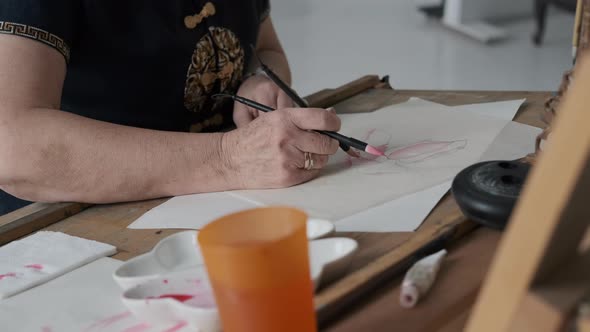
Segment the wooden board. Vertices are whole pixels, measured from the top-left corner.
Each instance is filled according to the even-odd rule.
[[[387,255],[364,272],[355,275],[361,279],[355,280],[354,274],[320,291],[317,298],[318,303],[328,304],[348,293],[359,282],[372,287],[378,283],[390,281],[392,269],[387,269],[387,264],[396,263],[403,264],[406,258],[413,256],[416,251],[435,238],[452,239],[470,229],[472,224],[462,218],[453,200],[447,196],[430,215],[417,233],[338,233],[337,236],[346,236],[359,240],[360,248],[350,268],[351,272],[364,268],[382,256]],[[125,260],[150,250],[159,240],[178,231],[174,230],[130,230],[125,227],[144,213],[166,200],[162,199],[150,201],[109,205],[92,207],[45,228],[51,230],[109,243],[118,247],[119,253],[114,258]],[[548,97],[549,93],[511,92],[484,92],[398,91],[386,89],[370,89],[336,105],[338,112],[356,112],[371,111],[382,106],[404,101],[411,97],[419,97],[443,104],[452,105],[522,98],[527,97],[527,103],[517,118],[520,122],[536,125],[541,125],[540,117],[544,100]],[[383,325],[381,330],[389,330],[386,322],[396,322],[398,318],[388,314],[393,308],[380,308],[370,307],[370,311],[379,310],[386,313],[379,316]],[[348,324],[353,324],[357,320],[363,320],[368,311],[358,306],[353,312],[349,312]],[[448,302],[458,301],[468,307],[473,299],[462,295],[457,297],[451,294]],[[406,324],[417,324],[423,319],[415,315],[410,315]],[[491,241],[480,250],[493,250],[496,241]],[[481,274],[474,275],[471,287],[481,281]],[[453,321],[450,317],[443,325],[459,324],[460,320]],[[485,268],[485,260],[480,260],[480,268]],[[338,330],[342,325],[333,326],[334,331]],[[461,269],[464,264],[458,264],[456,268]],[[475,255],[466,251],[464,255]],[[377,331],[378,324],[373,324]],[[386,293],[394,292],[395,288]],[[342,308],[338,307],[335,313]]]

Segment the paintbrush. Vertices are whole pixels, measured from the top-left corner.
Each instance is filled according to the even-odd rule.
[[[298,107],[305,108],[309,107],[308,103],[302,98],[287,84],[278,77],[262,60],[258,55],[254,46],[250,45],[253,53],[260,65],[260,68],[267,77],[272,81],[284,92],[288,95],[288,96]],[[346,152],[350,155],[357,158],[360,156],[355,152],[350,150],[350,145],[345,144],[344,142],[340,141],[340,148]]]
[[[330,137],[338,141],[342,147],[343,143],[344,145],[349,146],[376,156],[384,156],[383,152],[365,142],[358,140],[354,138],[345,136],[336,132],[331,131],[317,130],[313,130],[319,133]],[[249,99],[235,95],[229,94],[216,94],[211,97],[214,98],[230,98],[237,102],[241,103],[245,105],[263,112],[271,112],[275,110],[271,107],[261,104]]]

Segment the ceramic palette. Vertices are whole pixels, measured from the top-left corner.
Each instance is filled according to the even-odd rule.
[[[157,324],[183,320],[202,331],[220,331],[220,324],[212,292],[207,277],[203,260],[197,242],[197,231],[185,231],[170,236],[162,240],[149,252],[128,261],[115,271],[113,277],[124,291],[122,299],[124,304],[139,318],[151,324]],[[345,272],[357,247],[357,241],[346,238],[329,238],[309,241],[310,275],[316,291],[321,284],[335,280]],[[315,239],[332,233],[334,229],[330,222],[309,220],[308,225],[308,239]]]

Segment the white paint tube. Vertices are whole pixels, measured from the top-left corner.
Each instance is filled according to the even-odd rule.
[[[443,259],[448,252],[444,249],[440,251],[424,258],[415,263],[407,272],[402,283],[401,289],[400,300],[401,307],[409,308],[415,306],[419,299],[426,294],[433,284]]]

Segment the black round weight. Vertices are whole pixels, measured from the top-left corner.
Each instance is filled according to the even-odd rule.
[[[464,214],[472,220],[488,227],[501,230],[505,227],[522,189],[530,168],[529,164],[511,161],[490,161],[476,164],[469,167],[460,172],[455,178],[452,185],[452,192],[458,205]]]

